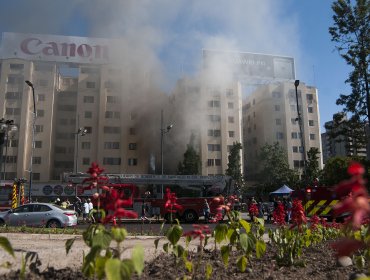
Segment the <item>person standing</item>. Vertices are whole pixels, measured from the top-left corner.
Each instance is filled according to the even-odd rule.
[[[95,219],[93,213],[93,208],[94,210],[93,203],[91,201],[90,197],[88,200],[89,216],[90,219],[92,223],[95,223]]]
[[[89,205],[86,199],[84,197],[83,202],[83,220],[86,224],[89,220]]]
[[[203,210],[204,212],[205,222],[208,223],[210,216],[210,207],[208,203],[207,199],[204,199],[204,205]]]

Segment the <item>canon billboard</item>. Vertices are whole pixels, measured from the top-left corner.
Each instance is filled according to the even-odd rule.
[[[226,67],[230,67],[230,69],[233,73],[233,75],[239,79],[257,78],[268,79],[285,79],[294,80],[295,76],[294,59],[290,57],[250,53],[238,52],[217,51],[209,50],[203,50],[203,69],[207,69],[216,65],[222,65]]]
[[[110,62],[109,49],[111,41],[106,39],[80,37],[48,35],[11,33],[3,33],[0,51],[0,57],[4,59],[9,58],[20,58],[28,60],[38,60],[64,62],[101,64]]]

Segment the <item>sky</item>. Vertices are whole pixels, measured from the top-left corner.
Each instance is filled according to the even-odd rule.
[[[322,132],[324,123],[332,119],[332,115],[341,109],[335,103],[340,94],[349,93],[350,89],[345,80],[351,70],[337,52],[327,29],[333,24],[332,17],[333,13],[331,9],[332,1],[327,0],[175,0],[12,0],[0,0],[0,33],[7,32],[45,34],[106,38],[123,38],[127,44],[125,51],[133,55],[135,64],[141,65],[139,69],[157,69],[161,73],[159,82],[164,90],[170,92],[178,79],[184,76],[196,75],[200,68],[202,48],[269,54],[295,57],[296,78],[307,84],[318,88],[320,116]]]

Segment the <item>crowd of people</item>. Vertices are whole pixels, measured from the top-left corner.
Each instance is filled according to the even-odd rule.
[[[257,201],[253,196],[246,203],[250,218],[253,220],[253,217],[262,218],[266,219],[267,222],[273,222],[273,213],[280,203],[283,205],[286,215],[285,220],[287,224],[291,221],[292,203],[292,199],[289,197],[278,197],[274,196],[270,202],[263,202],[261,199]]]
[[[93,214],[92,212],[94,208],[94,206],[90,198],[82,198],[82,199],[76,196],[75,200],[72,204],[67,197],[62,202],[60,198],[57,198],[54,202],[54,204],[60,206],[61,208],[75,210],[78,216],[78,217],[82,217],[84,223],[95,223],[95,219]]]

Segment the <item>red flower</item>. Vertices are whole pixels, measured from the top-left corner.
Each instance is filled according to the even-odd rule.
[[[166,189],[166,193],[165,197],[166,199],[165,208],[168,212],[175,213],[178,211],[182,210],[182,206],[181,205],[177,203],[177,198],[175,193],[170,193],[170,190],[168,189]]]
[[[299,229],[302,225],[307,223],[307,219],[303,208],[301,200],[295,199],[293,200],[292,211],[292,224],[291,228],[298,226]]]
[[[316,230],[318,225],[319,225],[320,221],[320,219],[317,215],[313,215],[315,216],[312,216],[310,220],[311,224],[310,228],[313,230]]]
[[[352,162],[348,168],[347,172],[348,172],[349,175],[354,176],[360,176],[364,174],[365,173],[365,169],[364,168],[360,163],[356,162]]]
[[[258,207],[256,203],[251,203],[248,210],[249,211],[249,215],[252,217],[250,218],[258,216],[259,212],[259,211]]]
[[[286,224],[285,219],[286,214],[285,211],[283,204],[280,202],[278,202],[278,204],[276,208],[274,209],[273,213],[273,217],[274,223],[280,226],[282,226]]]

